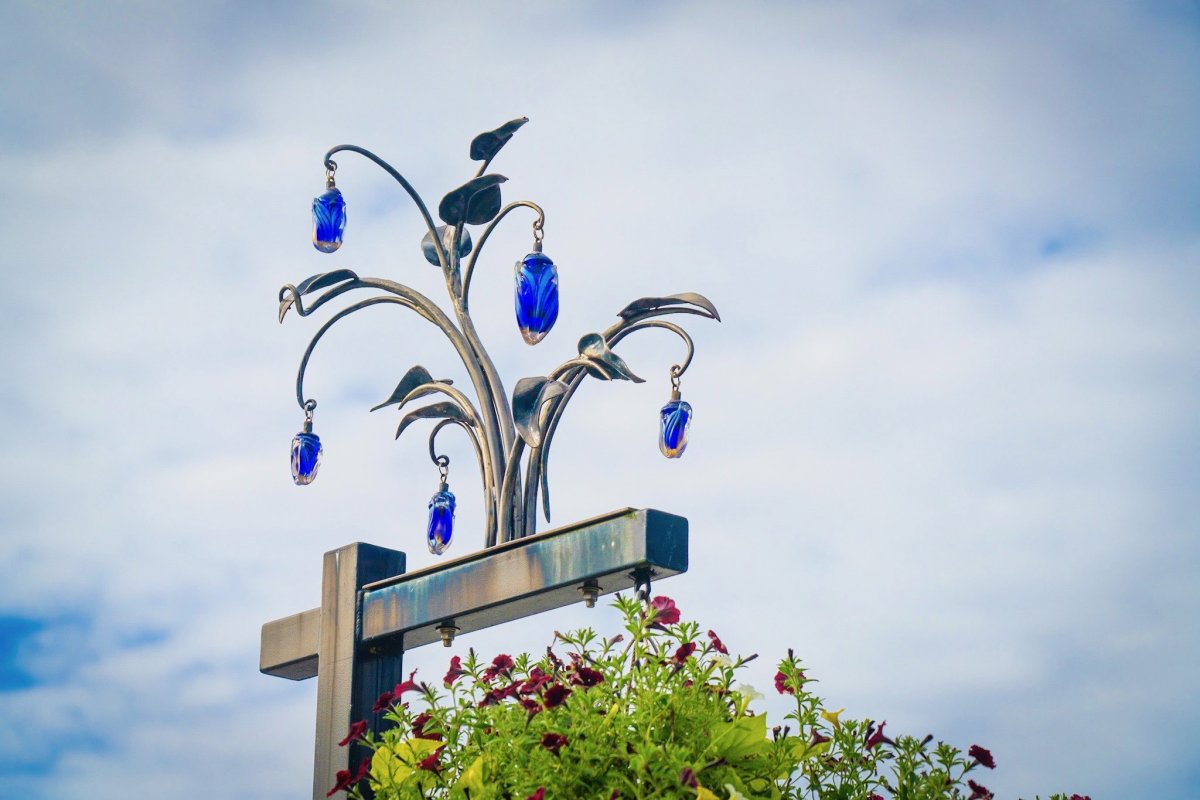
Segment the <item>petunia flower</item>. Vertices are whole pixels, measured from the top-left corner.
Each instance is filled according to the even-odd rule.
[[[351,742],[361,738],[365,734],[367,727],[367,720],[360,720],[355,722],[351,723],[347,736],[338,743],[339,746],[345,747]]]
[[[774,684],[778,693],[783,694],[795,694],[795,690],[787,683],[788,679],[786,674],[781,670],[776,673],[774,677]]]
[[[535,792],[527,797],[526,800],[544,800],[545,795],[545,791],[544,787],[539,787]]]
[[[384,711],[391,705],[395,695],[393,691],[385,691],[379,695],[372,707],[372,712],[377,713]]]
[[[835,729],[840,728],[840,722],[839,717],[845,710],[844,706],[834,711],[824,710],[819,713],[821,717],[833,725]]]
[[[685,767],[680,774],[680,784],[691,788],[696,788],[698,784],[697,778],[691,767]]]
[[[993,757],[989,750],[976,744],[970,747],[967,754],[979,764],[989,769],[994,769],[996,765]]]
[[[677,649],[672,658],[676,664],[682,666],[694,652],[698,646],[693,642],[688,642],[683,644]]]
[[[500,654],[493,659],[492,664],[486,668],[483,674],[484,680],[489,681],[493,680],[496,676],[503,672],[509,672],[514,666],[514,661],[508,654]]]
[[[450,688],[465,672],[461,667],[461,658],[455,655],[451,660],[449,668],[443,680],[446,688]]]
[[[585,687],[591,687],[602,683],[604,679],[603,673],[598,670],[583,666],[577,666],[571,678],[571,684],[580,685]]]
[[[672,599],[661,595],[653,598],[650,603],[650,607],[654,613],[651,622],[666,625],[678,623],[680,619],[680,613]]]
[[[887,721],[882,721],[877,730],[873,730],[874,726],[872,725],[868,727],[868,735],[865,741],[865,748],[869,750],[883,742],[890,744],[894,743],[884,735],[884,727]]]
[[[821,735],[818,731],[814,729],[812,735],[811,745],[815,745],[826,742],[830,741],[830,739]]]
[[[716,633],[711,629],[706,632],[711,641],[711,645],[713,650],[724,655],[728,655],[728,650]]]
[[[412,732],[415,738],[434,740],[442,740],[443,736],[439,733],[435,732],[426,732],[425,727],[430,721],[431,717],[427,712],[423,712],[414,718],[411,724]]]
[[[439,771],[439,759],[444,747],[439,747],[423,759],[417,763],[417,768],[429,771]]]
[[[972,792],[967,800],[990,800],[995,796],[987,788],[969,779],[968,785]]]
[[[543,702],[546,709],[551,709],[561,705],[567,698],[571,694],[571,690],[561,683],[555,683],[545,690],[543,697]]]
[[[559,755],[559,750],[568,743],[567,737],[561,734],[553,732],[546,732],[541,739],[541,745],[555,755]]]
[[[543,686],[553,680],[552,676],[548,675],[539,667],[535,666],[530,672],[528,678],[524,683],[520,685],[519,693],[523,695],[536,693]]]
[[[354,774],[347,770],[338,770],[335,777],[336,781],[335,786],[327,792],[326,797],[331,797],[338,792],[348,790],[368,775],[370,770],[371,758],[367,757],[360,764],[357,770]]]
[[[393,690],[394,697],[398,698],[405,693],[411,691],[420,691],[421,687],[413,680],[417,671],[414,669],[409,675],[408,679],[396,685]]]

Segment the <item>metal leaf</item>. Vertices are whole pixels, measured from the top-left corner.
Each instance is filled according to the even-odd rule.
[[[499,191],[498,184],[505,182],[507,177],[497,174],[490,174],[475,178],[447,194],[439,204],[438,212],[441,219],[449,225],[457,225],[467,222],[471,224],[483,224],[476,221],[484,210],[495,204],[497,209],[482,222],[490,220],[499,210]],[[476,196],[486,191],[488,194],[473,203]]]
[[[476,424],[474,418],[470,416],[459,406],[453,402],[446,401],[415,409],[404,416],[397,430],[395,438],[399,438],[403,431],[414,422],[420,419],[428,419],[439,418],[456,420],[473,426]]]
[[[433,381],[431,374],[422,366],[418,365],[408,370],[402,378],[387,400],[371,408],[372,412],[390,405],[397,404],[406,398],[412,390],[419,386]]]
[[[313,275],[297,285],[295,290],[298,296],[302,296],[312,292],[344,281],[359,278],[354,271],[347,269],[340,269],[329,272]]]
[[[490,161],[496,154],[509,140],[516,131],[528,121],[528,117],[522,117],[508,122],[494,130],[477,135],[472,141],[470,147],[470,159],[476,161]]]
[[[437,253],[432,235],[427,232],[421,240],[421,246],[424,257],[434,266],[440,266]],[[436,228],[437,235],[441,241],[443,249],[448,252],[452,244],[454,227],[443,225]],[[458,252],[459,258],[463,258],[470,254],[473,247],[472,239],[468,230],[464,229],[460,238]]]
[[[562,382],[539,376],[523,378],[518,381],[514,389],[512,406],[515,425],[520,436],[529,447],[538,447],[541,442],[542,433],[538,424],[539,410],[542,404],[567,391],[567,386]]]
[[[472,197],[467,205],[466,224],[479,225],[488,223],[498,215],[503,203],[501,191],[498,185],[494,185],[481,190]]]
[[[611,350],[600,334],[592,333],[584,335],[578,342],[578,353],[588,359],[589,363],[588,372],[595,377],[605,380],[619,379],[624,380],[630,380],[635,383],[643,383],[643,379],[634,374],[625,361]]]
[[[618,315],[626,320],[645,312],[666,306],[683,304],[695,306],[707,311],[712,318],[720,322],[720,316],[715,306],[707,298],[697,293],[688,292],[662,297],[647,297],[636,300],[620,311]]]

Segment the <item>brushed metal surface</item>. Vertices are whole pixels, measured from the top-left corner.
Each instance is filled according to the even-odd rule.
[[[438,626],[449,622],[465,633],[581,601],[580,590],[589,580],[599,585],[600,595],[634,587],[637,573],[648,570],[655,581],[687,570],[687,519],[651,509],[625,509],[611,514],[522,539],[517,539],[459,559],[364,586],[362,598],[362,642],[382,646],[402,636],[404,651],[440,640]]]

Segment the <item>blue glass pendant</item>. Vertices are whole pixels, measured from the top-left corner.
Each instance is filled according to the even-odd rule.
[[[315,478],[321,462],[323,448],[318,436],[309,430],[297,434],[293,439],[291,449],[291,467],[293,479],[296,485],[306,485],[311,483]]]
[[[534,251],[515,264],[515,305],[517,322],[521,334],[526,343],[532,345],[536,344],[548,333],[555,323],[558,315],[559,302],[557,269],[552,260],[541,252],[539,243]]]
[[[345,202],[341,192],[331,184],[327,191],[313,200],[313,241],[315,248],[324,253],[332,253],[341,247],[346,221]]]
[[[429,503],[429,518],[427,532],[427,541],[430,552],[436,555],[441,555],[450,544],[453,533],[453,527],[456,504],[455,496],[443,483],[440,489],[431,499]]]
[[[661,417],[660,450],[667,458],[677,458],[681,456],[686,448],[688,441],[688,436],[692,415],[692,408],[688,402],[680,400],[677,394],[673,394],[672,399],[660,410]]]

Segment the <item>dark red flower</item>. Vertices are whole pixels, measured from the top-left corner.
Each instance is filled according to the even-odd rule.
[[[714,631],[711,629],[707,631],[707,636],[710,637],[712,649],[722,654],[728,655],[728,650],[721,640]]]
[[[572,684],[590,687],[597,685],[603,682],[604,678],[603,674],[598,670],[583,666],[577,666],[570,680]]]
[[[450,688],[465,672],[461,667],[461,658],[455,655],[451,660],[449,668],[443,680],[446,688]]]
[[[676,664],[683,665],[696,649],[697,645],[693,642],[688,642],[681,645],[676,651],[672,657]]]
[[[620,791],[617,789],[613,789],[609,797],[609,800],[617,800],[620,796]]]
[[[526,800],[544,800],[545,794],[545,790],[543,787],[539,787],[535,792],[527,797]]]
[[[777,692],[781,694],[796,694],[793,688],[787,684],[787,677],[781,669],[774,677],[774,682]]]
[[[519,683],[513,682],[506,686],[494,688],[487,693],[479,705],[483,707],[497,704],[503,700],[517,695],[520,685]]]
[[[990,800],[995,796],[987,788],[969,779],[968,785],[972,792],[967,800]]]
[[[546,708],[551,709],[561,705],[567,698],[571,694],[571,690],[561,683],[555,683],[545,690],[543,697],[543,701]]]
[[[672,599],[664,596],[655,596],[650,603],[650,607],[653,612],[652,622],[666,625],[678,623],[680,619],[680,613]]]
[[[423,712],[413,719],[411,726],[414,737],[430,740],[442,740],[442,734],[435,732],[426,732],[425,727],[430,721],[431,717],[427,712]]]
[[[492,680],[501,673],[510,671],[514,665],[513,659],[508,654],[500,654],[494,658],[492,664],[484,671],[483,675],[484,679],[488,681]]]
[[[811,744],[814,745],[830,741],[830,739],[821,735],[817,730],[814,730],[812,737]]]
[[[1072,794],[1070,800],[1090,800],[1092,799],[1088,796],[1076,794]]]
[[[337,744],[340,746],[345,747],[351,742],[361,738],[367,730],[367,723],[366,719],[351,723],[347,736]]]
[[[882,721],[876,731],[873,725],[868,727],[868,735],[865,741],[865,745],[866,749],[871,749],[883,742],[892,743],[884,734],[884,727],[887,721]]]
[[[880,795],[876,794],[872,794],[868,799],[869,800],[886,800]]]
[[[417,768],[430,771],[438,771],[439,767],[439,759],[443,749],[444,748],[440,747],[436,749],[425,758],[418,762]]]
[[[606,643],[608,647],[612,647],[621,642],[624,641],[624,635],[619,633],[608,639]]]
[[[519,693],[524,695],[536,693],[543,686],[553,680],[552,676],[545,674],[541,668],[535,666],[530,672],[527,680],[520,686]]]
[[[968,755],[981,765],[989,769],[994,769],[996,765],[993,757],[990,751],[978,745],[972,745],[968,751]]]
[[[549,645],[546,649],[547,657],[553,665],[555,669],[561,669],[564,665],[560,658],[554,653]]]
[[[542,706],[536,701],[527,697],[518,697],[517,700],[527,711],[530,717],[534,715],[542,710]]]
[[[680,774],[680,781],[681,785],[691,788],[696,788],[698,784],[698,781],[694,772],[691,767],[685,767]]]
[[[377,713],[384,711],[391,705],[395,695],[392,691],[385,691],[379,695],[372,707],[372,712]]]
[[[553,754],[558,755],[560,749],[568,743],[567,736],[552,732],[548,732],[543,735],[541,742],[542,746],[552,752]]]
[[[415,675],[417,670],[413,670],[409,675],[408,679],[396,685],[393,690],[394,697],[398,699],[405,693],[411,691],[420,691],[420,686],[414,680]]]
[[[335,774],[336,782],[334,787],[326,793],[326,797],[330,797],[338,792],[347,790],[363,779],[369,774],[371,758],[367,757],[360,764],[356,772],[352,775],[350,771],[346,770],[340,770]]]

